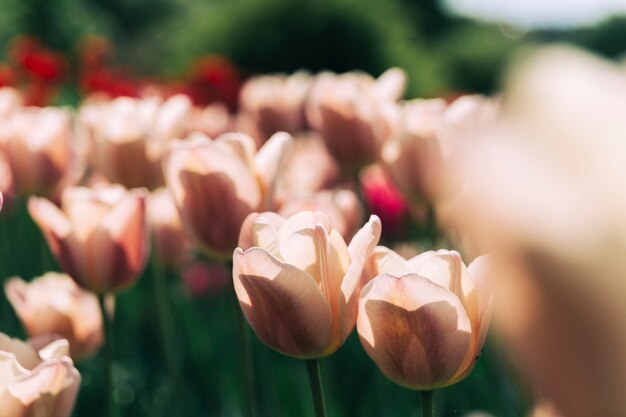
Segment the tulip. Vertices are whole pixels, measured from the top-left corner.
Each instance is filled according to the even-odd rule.
[[[0,87],[0,120],[6,121],[15,111],[23,105],[23,97],[21,93],[16,89],[11,87]]]
[[[8,299],[14,308],[29,337],[36,337],[48,334],[57,334],[68,340],[70,345],[71,355],[75,359],[87,357],[94,353],[101,345],[103,340],[102,319],[96,295],[80,289],[68,275],[54,272],[49,272],[29,283],[19,278],[13,278],[5,283],[5,292]]]
[[[294,141],[293,146],[285,153],[283,166],[281,170],[281,175],[277,176],[274,197],[274,204],[278,207],[298,195],[315,193],[324,189],[333,187],[337,184],[339,177],[339,166],[328,152],[322,140],[317,134],[298,136]]]
[[[64,184],[64,180],[69,179],[73,167],[72,136],[72,118],[68,110],[52,108],[25,107],[15,111],[11,117],[5,122],[4,130],[1,134],[6,154],[12,173],[16,188],[24,194],[36,194],[50,196],[54,196]]]
[[[240,92],[240,111],[249,117],[256,127],[260,134],[263,142],[276,132],[283,131],[293,134],[304,129],[304,102],[311,84],[311,78],[306,72],[297,72],[289,76],[281,75],[270,75],[253,77],[244,84]]]
[[[626,172],[624,162],[626,155],[626,122],[621,111],[626,105],[626,79],[622,67],[573,48],[553,47],[539,50],[524,57],[508,76],[498,125],[484,133],[460,154],[457,169],[460,183],[459,203],[454,211],[456,229],[476,250],[493,252],[498,261],[494,272],[498,301],[494,317],[494,324],[517,366],[558,413],[570,417],[626,415],[626,304],[623,300],[626,289],[625,271],[626,225]]]
[[[71,414],[78,392],[81,378],[72,361],[67,355],[68,345],[66,340],[57,340],[38,351],[28,344],[0,333],[0,417],[25,417],[30,416],[53,417],[67,417]]]
[[[230,114],[228,108],[224,103],[219,102],[215,102],[203,107],[193,106],[189,113],[185,126],[186,130],[182,137],[187,137],[189,133],[196,132],[201,132],[210,137],[216,137],[225,133],[237,130],[235,126],[235,117]]]
[[[250,213],[271,205],[274,181],[283,153],[292,140],[287,133],[277,133],[257,153],[253,140],[245,134],[227,134],[212,140],[202,135],[198,135],[186,141],[181,141],[175,144],[166,165],[166,178],[182,219],[187,234],[207,252],[213,256],[224,259],[228,258],[236,246],[239,233],[243,221]]]
[[[387,71],[375,80],[368,75],[360,73],[348,73],[340,75],[329,73],[323,73],[318,76],[313,85],[306,108],[308,121],[312,128],[322,136],[329,151],[345,170],[347,174],[353,174],[361,168],[377,160],[383,143],[391,134],[398,111],[396,100],[402,95],[405,87],[405,75],[400,69],[394,68]]]
[[[29,212],[42,231],[54,256],[62,268],[81,286],[97,293],[104,293],[123,290],[133,284],[139,276],[145,264],[148,248],[148,231],[145,210],[145,197],[142,190],[127,191],[119,185],[92,189],[81,187],[68,187],[63,191],[61,209],[44,198],[32,197],[27,204]]]
[[[301,212],[286,219],[274,213],[251,214],[241,228],[240,245],[233,253],[233,276],[236,293],[245,316],[259,338],[268,346],[286,355],[304,359],[314,359],[332,354],[343,344],[355,326],[358,295],[362,285],[361,278],[363,266],[379,239],[381,230],[380,220],[374,215],[356,234],[348,246],[336,230],[330,229],[328,216],[320,212]]]
[[[189,252],[190,248],[189,242],[184,232],[181,219],[172,196],[169,190],[165,188],[159,188],[151,193],[148,198],[147,211],[148,221],[152,230],[154,241],[154,249],[160,262],[167,266],[173,266],[180,265],[185,259]]]
[[[458,382],[470,373],[485,341],[491,317],[492,303],[491,289],[486,279],[487,257],[478,257],[467,269],[457,252],[448,250],[430,251],[406,260],[396,253],[384,247],[376,247],[364,271],[367,277],[377,275],[362,289],[358,309],[357,329],[363,347],[385,375],[398,384],[411,389],[427,391],[445,387]]]
[[[93,165],[107,177],[110,182],[119,183],[129,188],[144,187],[151,189],[164,185],[161,159],[168,148],[170,140],[181,136],[185,131],[185,121],[191,109],[191,101],[187,96],[177,95],[164,102],[158,97],[139,99],[120,97],[108,102],[92,104],[82,108],[80,119],[92,143],[91,157]]]
[[[416,204],[425,202],[432,203],[442,199],[446,194],[446,164],[452,163],[454,153],[468,140],[474,130],[494,121],[497,111],[497,107],[494,101],[478,96],[462,96],[449,105],[442,99],[420,100],[409,101],[403,105],[401,115],[395,132],[383,147],[381,156],[387,171],[405,197],[412,203]]]
[[[346,189],[338,189],[336,190],[326,190],[311,194],[296,196],[288,201],[278,210],[278,214],[284,217],[288,217],[302,211],[320,211],[325,213],[329,217],[331,228],[337,230],[344,239],[349,240],[354,234],[362,218],[362,208],[356,195],[353,191]]]

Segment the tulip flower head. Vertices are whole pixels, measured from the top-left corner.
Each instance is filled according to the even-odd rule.
[[[388,378],[405,387],[417,390],[433,390],[454,384],[469,374],[484,343],[491,318],[492,304],[491,290],[485,279],[488,257],[479,257],[466,269],[458,252],[443,250],[426,252],[408,260],[384,247],[377,247],[368,262],[365,274],[369,276],[376,275],[362,290],[358,310],[357,329],[364,349]]]
[[[59,335],[68,340],[72,358],[82,358],[93,354],[100,346],[103,340],[102,319],[97,297],[93,294],[80,288],[68,275],[55,272],[49,272],[29,283],[19,278],[13,278],[5,283],[5,293],[30,337],[35,337],[51,334]]]
[[[52,108],[24,107],[17,110],[5,121],[5,125],[0,133],[16,187],[21,193],[53,196],[59,189],[62,182],[71,172],[73,154],[72,150],[72,118],[68,110]]]
[[[336,351],[345,341],[355,326],[358,297],[362,284],[361,279],[363,266],[380,238],[381,227],[379,218],[374,216],[359,230],[348,246],[337,231],[330,228],[328,216],[321,212],[305,212],[296,214],[286,219],[274,213],[252,213],[241,228],[240,243],[233,256],[233,276],[236,293],[245,316],[260,339],[268,346],[286,355],[299,358],[310,359],[326,356]]]
[[[127,288],[135,282],[144,266],[148,250],[148,231],[145,209],[145,196],[143,190],[134,190],[128,191],[119,185],[92,189],[81,187],[68,187],[63,191],[61,209],[44,198],[31,197],[27,206],[32,217],[42,230],[51,250],[61,267],[82,287],[98,293],[117,291]]]
[[[404,92],[406,77],[403,71],[397,68],[391,68],[375,80],[367,74],[353,72],[339,75],[324,72],[318,76],[311,90],[306,108],[307,118],[312,128],[322,136],[329,151],[348,173],[353,173],[364,166],[377,161],[382,145],[391,133],[398,114],[398,106],[396,102]]]
[[[168,148],[170,140],[181,136],[185,130],[185,122],[191,110],[191,101],[187,96],[178,95],[164,101],[157,97],[138,99],[127,97],[120,97],[108,102],[95,103],[82,107],[80,118],[92,142],[92,151],[90,156],[94,165],[110,182],[119,183],[129,188],[139,187],[156,188],[164,184],[161,160]]]
[[[54,417],[67,417],[71,414],[79,389],[81,378],[72,361],[67,355],[68,349],[68,343],[65,339],[56,340],[38,351],[28,344],[0,333],[0,417],[26,417],[31,416]]]
[[[174,145],[166,166],[166,179],[179,211],[187,234],[209,254],[218,258],[228,258],[237,245],[237,239],[242,223],[250,213],[271,205],[275,177],[285,150],[292,140],[291,136],[282,132],[275,135],[257,152],[253,139],[243,134],[227,134],[212,140],[203,135],[198,135]]]

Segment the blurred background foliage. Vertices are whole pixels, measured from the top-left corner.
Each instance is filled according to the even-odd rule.
[[[410,82],[408,97],[433,96],[467,91],[492,92],[498,88],[499,75],[509,56],[522,44],[547,41],[564,40],[580,44],[612,57],[619,56],[626,48],[626,18],[612,18],[597,26],[567,31],[540,31],[524,33],[514,29],[446,15],[436,0],[332,0],[324,1],[302,0],[61,0],[0,0],[0,50],[5,51],[11,39],[18,34],[30,34],[44,40],[48,46],[75,58],[78,43],[85,35],[100,35],[112,40],[116,50],[115,59],[140,75],[179,78],[185,76],[196,57],[208,54],[221,54],[231,59],[243,74],[293,71],[297,69],[346,71],[352,69],[361,69],[376,75],[391,66],[400,66],[408,70]]]

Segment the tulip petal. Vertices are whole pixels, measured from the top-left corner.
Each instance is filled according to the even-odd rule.
[[[369,279],[384,273],[388,273],[398,277],[412,272],[407,265],[407,261],[401,256],[394,251],[384,246],[377,246],[374,250],[366,263],[365,270],[366,278]]]
[[[490,255],[483,255],[475,259],[467,268],[470,280],[474,283],[475,296],[477,299],[478,314],[477,312],[478,324],[477,345],[480,350],[485,341],[491,320],[494,305],[493,300],[493,296],[490,273],[490,266],[491,260]]]
[[[362,344],[368,354],[376,363],[384,374],[398,384],[413,389],[430,390],[447,386],[458,370],[470,347],[472,335],[470,322],[460,301],[453,293],[425,278],[415,274],[410,274],[397,278],[388,274],[383,274],[370,281],[364,288],[360,296],[357,328]]]
[[[463,301],[462,280],[462,273],[465,268],[461,258],[457,251],[442,250],[435,251],[428,251],[414,257],[407,262],[409,268],[411,272],[427,278],[439,285],[450,290]]]
[[[259,150],[254,159],[256,168],[266,192],[266,205],[273,201],[274,186],[277,173],[281,168],[283,157],[293,144],[293,139],[290,134],[283,132],[279,132],[272,135],[269,139]]]
[[[291,235],[305,229],[314,229],[317,224],[322,224],[328,231],[330,228],[330,221],[328,217],[325,213],[318,211],[314,212],[310,211],[302,211],[287,218],[279,230],[279,240],[282,242],[286,241]]]
[[[316,282],[309,274],[290,265],[282,263],[261,248],[252,248],[244,252],[237,247],[233,256],[233,277],[236,291],[242,309],[248,321],[260,339],[270,347],[284,354],[300,358],[313,358],[321,356],[328,345],[331,333],[331,311]]]
[[[278,246],[278,231],[285,221],[283,217],[273,212],[268,212],[258,213],[254,212],[247,216],[241,227],[238,246],[244,250],[254,246],[264,248],[275,256]],[[256,226],[257,220],[263,226]]]
[[[367,260],[379,241],[382,227],[380,219],[376,216],[372,215],[367,223],[357,232],[348,246],[348,250],[351,262],[343,280],[341,285],[340,316],[340,333],[343,340],[345,340],[355,327],[359,293],[363,285],[362,277],[363,269]]]

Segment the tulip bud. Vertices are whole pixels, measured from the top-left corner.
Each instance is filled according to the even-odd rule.
[[[30,416],[55,417],[67,417],[71,414],[78,392],[81,378],[79,372],[74,368],[72,360],[67,356],[68,342],[62,339],[55,341],[44,347],[38,352],[28,344],[0,333],[0,400],[0,417],[26,417]]]
[[[100,171],[113,183],[119,183],[129,188],[139,187],[156,188],[164,184],[161,160],[168,148],[170,140],[181,136],[185,130],[185,121],[191,109],[191,101],[187,96],[177,95],[164,102],[158,97],[139,99],[120,97],[108,102],[92,104],[81,109],[81,120],[92,141],[92,162],[96,169]]]
[[[75,359],[87,357],[94,353],[101,345],[103,340],[102,319],[98,301],[95,295],[80,288],[75,283],[68,275],[54,272],[49,272],[29,283],[19,278],[12,278],[5,285],[5,292],[17,315],[24,326],[29,337],[36,337],[48,334],[54,334],[59,335],[68,340],[70,345],[71,355]]]
[[[366,351],[387,377],[405,387],[417,390],[431,390],[446,387],[459,381],[469,374],[483,346],[491,318],[492,304],[491,289],[485,281],[485,267],[486,257],[479,257],[466,269],[458,252],[443,250],[426,252],[408,260],[384,247],[377,247],[368,262],[365,272],[366,276],[378,275],[363,288],[359,302],[357,328],[361,342]]]
[[[348,173],[353,173],[362,167],[377,160],[383,143],[391,133],[398,111],[396,100],[401,96],[404,90],[405,74],[397,68],[392,68],[375,80],[367,74],[357,73],[348,73],[340,75],[329,73],[320,74],[313,85],[306,108],[308,120],[312,128],[322,136],[329,151]]]
[[[259,76],[249,79],[243,86],[240,92],[240,104],[241,112],[247,115],[256,126],[262,137],[263,142],[276,132],[283,131],[293,134],[304,129],[304,102],[311,84],[311,78],[306,72],[297,72],[289,76],[279,75]]]
[[[212,140],[202,135],[177,143],[174,147],[167,162],[166,171],[167,182],[180,213],[187,234],[205,250],[213,256],[224,258],[228,257],[237,244],[237,237],[244,219],[252,212],[271,205],[275,177],[285,149],[291,142],[291,136],[285,133],[277,133],[257,153],[254,141],[244,134],[227,134]]]
[[[71,171],[72,163],[72,118],[68,110],[52,108],[25,107],[15,111],[12,116],[8,119],[1,134],[5,144],[6,155],[12,170],[13,180],[17,189],[22,193],[44,195],[52,197],[59,190],[62,182]]]
[[[144,193],[140,190],[127,191],[119,185],[94,189],[79,187],[68,187],[63,191],[61,209],[44,198],[32,197],[28,203],[28,209],[33,219],[42,230],[52,252],[62,268],[81,286],[97,293],[103,293],[122,290],[134,284],[145,264],[148,251],[148,230],[146,219]]]
[[[366,225],[358,231],[348,246],[336,230],[330,229],[328,216],[320,212],[300,212],[286,219],[274,213],[251,214],[242,227],[240,246],[233,254],[233,276],[236,293],[245,316],[259,338],[268,346],[286,355],[310,359],[330,355],[342,345],[355,326],[358,295],[361,288],[361,277],[363,266],[379,239],[381,230],[380,221],[376,216],[372,216]]]
[[[190,250],[190,246],[187,238],[183,230],[181,219],[172,196],[169,190],[165,188],[160,188],[151,193],[148,198],[148,219],[152,232],[154,240],[154,250],[156,251],[158,258],[164,265],[173,266],[181,264]]]

